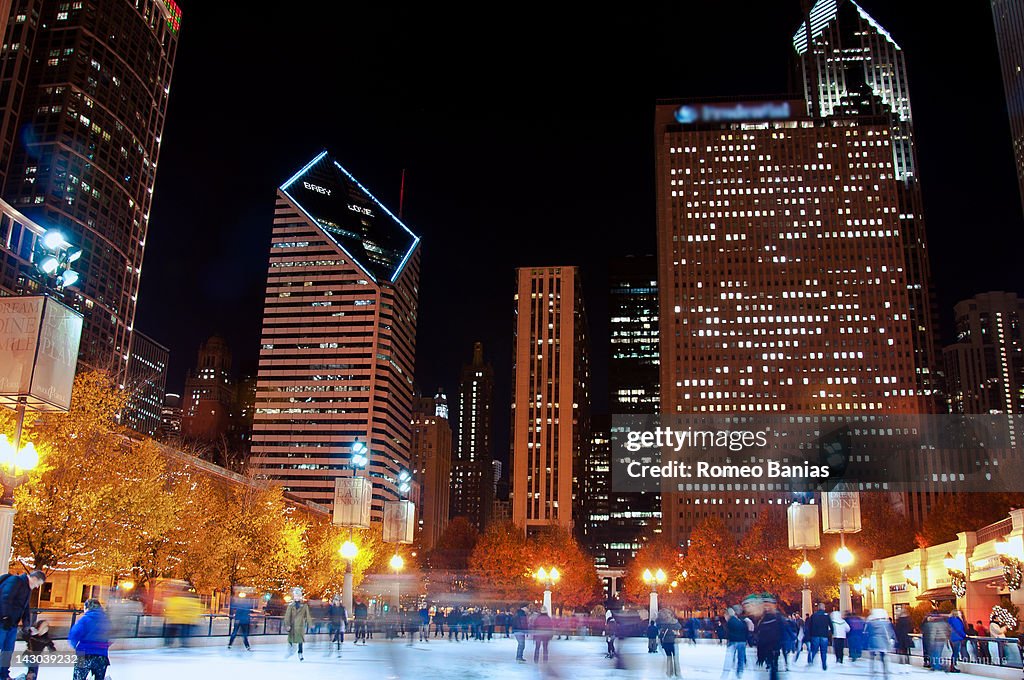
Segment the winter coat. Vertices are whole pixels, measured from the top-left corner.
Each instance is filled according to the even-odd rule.
[[[912,628],[912,623],[909,616],[901,616],[896,619],[895,628],[894,626],[898,649],[910,649],[913,645],[910,635]]]
[[[944,646],[950,639],[950,626],[947,619],[940,614],[933,614],[928,616],[922,625],[922,635],[927,649]]]
[[[749,632],[745,622],[737,617],[733,616],[728,618],[726,624],[726,633],[728,642],[747,642]]]
[[[347,611],[343,605],[339,605],[329,604],[327,611],[327,616],[330,630],[334,632],[345,632],[347,623]]]
[[[105,613],[100,609],[90,609],[78,620],[69,632],[68,641],[78,655],[89,655],[106,656],[110,645],[109,637],[110,629],[110,623]]]
[[[756,634],[758,654],[758,658],[766,658],[769,653],[781,650],[784,631],[785,622],[776,612],[770,612],[763,615],[756,629]]]
[[[237,598],[233,606],[235,622],[242,624],[247,624],[251,623],[251,614],[253,603],[250,598]]]
[[[960,642],[965,640],[967,636],[967,632],[965,628],[963,620],[957,616],[951,616],[948,620],[950,631],[950,642]]]
[[[989,637],[1005,637],[1006,628],[1001,625],[995,621],[991,621],[989,628]]]
[[[519,633],[525,633],[529,628],[529,621],[527,613],[524,609],[520,609],[516,613],[513,619],[513,623],[512,624],[514,632]]]
[[[871,652],[892,652],[892,641],[895,637],[895,632],[892,625],[887,619],[880,618],[878,619],[869,619],[865,625],[864,632],[865,646],[865,650]]]
[[[545,613],[540,613],[533,621],[531,625],[534,635],[534,639],[543,640],[550,640],[553,634],[553,622],[549,615]]]
[[[306,630],[311,626],[313,621],[311,612],[309,606],[305,603],[293,603],[286,608],[283,624],[288,628],[288,643],[295,644],[303,643]]]
[[[354,605],[354,618],[357,620],[366,620],[368,616],[368,609],[366,603],[358,603]]]
[[[5,631],[22,623],[26,625],[29,623],[29,602],[31,591],[28,574],[8,575],[0,583],[0,624]]]
[[[827,638],[831,636],[832,630],[831,622],[827,614],[823,610],[818,610],[811,615],[808,625],[808,631],[811,638]]]
[[[202,608],[198,598],[179,594],[170,597],[166,600],[164,611],[166,622],[173,625],[195,625],[202,614]]]
[[[850,625],[844,620],[839,612],[833,612],[831,618],[833,638],[838,639],[845,639],[850,629]]]

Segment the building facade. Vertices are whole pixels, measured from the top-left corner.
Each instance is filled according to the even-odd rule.
[[[919,409],[936,414],[944,410],[936,350],[937,315],[932,303],[930,267],[905,54],[892,35],[853,0],[817,0],[792,38],[803,87],[808,114],[815,119],[866,115],[887,120],[894,182],[897,192],[909,307],[907,311],[915,337],[913,346],[918,397],[923,403]]]
[[[482,342],[475,342],[471,362],[463,365],[461,374],[458,413],[458,440],[452,468],[450,513],[452,517],[464,516],[482,532],[489,521],[494,497],[493,490],[495,482],[493,477],[492,420],[494,381],[493,366],[484,360]]]
[[[420,489],[420,500],[417,506],[418,529],[417,534],[422,550],[429,550],[433,548],[447,525],[449,518],[450,488],[452,456],[452,430],[447,418],[447,406],[445,396],[440,391],[434,398],[424,397],[416,398],[413,411],[411,449],[411,469]]]
[[[989,292],[961,302],[955,306],[955,343],[944,348],[950,412],[968,414],[1024,414],[1024,337],[1021,326],[1024,315],[1024,300],[1014,293]]]
[[[1024,3],[1020,0],[991,0],[991,4],[1008,113],[1013,151],[1018,177],[1022,202],[1024,202],[1024,71]]]
[[[921,337],[916,326],[906,257],[908,237],[901,214],[902,181],[897,178],[889,117],[809,117],[802,101],[758,101],[744,102],[660,102],[656,110],[656,153],[661,353],[661,412],[667,414],[786,416],[880,413],[918,413],[922,411],[916,343]],[[674,492],[662,495],[664,531],[682,545],[695,524],[715,513],[737,534],[744,533],[766,504],[790,501],[779,494],[734,486],[734,491]]]
[[[372,519],[381,522],[384,501],[398,499],[397,477],[401,469],[409,469],[419,271],[419,238],[325,151],[279,188],[273,229],[257,383],[251,461],[256,471],[306,500],[331,505],[336,478],[353,474],[347,469],[355,442],[369,448],[369,465],[360,474],[373,479]]]
[[[657,413],[660,399],[657,262],[653,255],[616,258],[611,261],[609,271],[610,342],[609,381],[612,413]]]
[[[166,392],[167,369],[169,361],[169,350],[136,330],[133,351],[130,357],[125,382],[125,388],[129,394],[128,402],[121,416],[121,423],[137,432],[151,436],[155,436],[162,425],[164,404]]]
[[[590,376],[588,335],[579,270],[575,267],[525,267],[517,269],[517,291],[515,297],[515,346],[512,413],[511,490],[512,520],[529,535],[545,527],[555,525],[571,530],[576,527],[580,507],[575,501],[589,437]]]
[[[215,335],[203,342],[198,352],[195,370],[190,370],[186,379],[182,407],[181,434],[183,438],[212,442],[227,437],[232,426],[236,394],[232,371],[232,353],[223,337]]]
[[[123,387],[131,358],[138,290],[181,17],[174,0],[15,0],[10,11],[0,62],[0,177],[5,200],[39,224],[61,229],[68,241],[83,250],[75,269],[83,275],[75,290],[64,298],[86,316],[79,356],[84,365],[112,371]],[[143,338],[140,353],[150,349]],[[5,271],[0,277],[8,280],[12,273]]]

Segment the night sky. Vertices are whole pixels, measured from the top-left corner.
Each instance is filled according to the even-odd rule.
[[[584,275],[595,365],[594,411],[607,410],[607,262],[612,255],[655,252],[653,109],[656,98],[790,93],[791,37],[800,21],[799,1],[749,2],[678,0],[672,3],[624,3],[605,15],[592,6],[494,5],[470,12],[425,4],[403,9],[387,3],[289,3],[263,13],[256,6],[181,0],[183,20],[149,230],[136,327],[171,349],[168,390],[179,392],[201,341],[216,331],[228,338],[238,366],[256,359],[276,188],[324,147],[396,212],[402,168],[407,170],[404,221],[423,238],[417,383],[425,393],[443,386],[451,397],[474,340],[482,340],[496,371],[495,456],[506,459],[511,377],[514,267],[543,264],[581,265]],[[863,0],[862,4],[906,50],[942,340],[949,340],[954,302],[989,289],[1023,292],[1015,269],[1024,245],[1022,218],[989,3],[960,3],[952,13],[922,0]]]

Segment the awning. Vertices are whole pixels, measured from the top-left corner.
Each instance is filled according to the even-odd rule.
[[[951,585],[927,590],[918,595],[916,599],[919,601],[932,601],[955,600],[956,598],[953,593]]]

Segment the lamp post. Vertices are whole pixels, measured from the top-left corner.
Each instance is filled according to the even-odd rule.
[[[867,610],[872,606],[871,595],[873,589],[872,580],[867,576],[862,576],[859,582],[853,583],[853,588],[862,597],[862,605],[861,609]]]
[[[805,617],[811,614],[812,604],[811,592],[809,585],[809,577],[813,575],[814,569],[810,562],[806,558],[806,551],[804,551],[804,559],[795,572],[803,578],[802,599],[802,615]]]
[[[840,611],[844,613],[852,611],[852,600],[851,587],[848,580],[847,567],[854,562],[854,558],[853,554],[845,545],[844,534],[840,532],[841,540],[841,546],[837,551],[835,555],[835,561],[839,565],[841,570],[840,589]]]
[[[560,578],[560,573],[556,567],[552,567],[546,571],[544,567],[540,567],[535,574],[535,578],[539,581],[544,584],[545,588],[543,598],[543,605],[549,615],[553,615],[552,604],[552,596],[551,589],[553,585],[557,583]]]
[[[658,598],[657,587],[665,583],[667,580],[666,574],[662,569],[658,568],[654,574],[650,569],[645,569],[643,576],[643,581],[651,588],[650,599],[650,613],[649,618],[656,618],[658,610]]]
[[[352,617],[353,607],[353,580],[352,563],[359,550],[352,540],[353,530],[351,526],[349,540],[344,543],[340,550],[342,557],[346,559],[346,569],[343,582],[343,604],[348,615]],[[352,472],[354,478],[360,469],[364,468],[369,462],[368,455],[370,450],[361,442],[357,440],[351,446],[351,452],[350,461],[348,466]]]
[[[404,566],[404,559],[397,553],[395,553],[390,560],[389,564],[395,575],[395,595],[393,607],[396,615],[399,615],[400,609],[400,588],[399,573]]]
[[[1024,566],[1024,539],[1020,536],[1010,536],[1004,541],[996,541],[995,548],[1003,567],[1004,582],[1011,591],[1018,591],[1022,585],[1022,566]]]
[[[966,566],[966,558],[962,555],[953,556],[951,553],[947,552],[943,560],[943,563],[950,577],[951,589],[954,595],[957,599],[965,597],[967,589]]]
[[[907,564],[903,571],[904,578],[906,583],[914,588],[918,588],[920,584],[920,570],[916,568],[912,568],[911,565]]]

